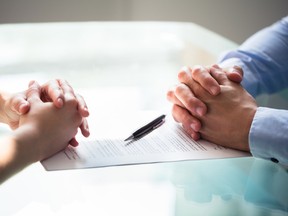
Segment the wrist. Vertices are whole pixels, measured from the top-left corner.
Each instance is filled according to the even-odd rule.
[[[17,154],[21,159],[23,163],[28,164],[28,165],[33,163],[39,161],[39,150],[37,147],[38,139],[37,130],[34,129],[36,128],[28,124],[27,125],[23,125],[15,130],[13,134],[13,140],[14,138],[16,145],[17,143]]]
[[[16,173],[19,172],[34,162],[32,157],[31,156],[31,149],[29,145],[28,147],[25,138],[23,141],[21,136],[14,132],[12,132],[12,133],[8,135],[0,140],[0,184],[12,176]]]

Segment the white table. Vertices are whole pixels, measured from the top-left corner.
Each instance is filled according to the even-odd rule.
[[[66,78],[76,90],[86,98],[91,114],[89,121],[103,121],[107,118],[115,118],[119,115],[125,116],[132,112],[153,110],[169,113],[170,105],[166,100],[166,90],[176,83],[178,70],[184,65],[211,64],[216,62],[216,57],[224,50],[235,48],[236,44],[199,26],[189,23],[137,22],[87,22],[83,23],[61,23],[0,25],[0,87],[13,92],[24,90],[30,80],[34,79],[42,83],[55,78]],[[0,216],[13,215],[99,215],[103,216],[120,215],[143,215],[147,216],[190,215],[287,215],[288,207],[288,175],[285,169],[269,161],[251,158],[231,159],[166,163],[64,171],[46,172],[38,162],[13,177],[0,186]],[[7,128],[1,128],[1,135],[7,133]]]

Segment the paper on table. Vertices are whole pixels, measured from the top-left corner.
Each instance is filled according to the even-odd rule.
[[[46,170],[78,169],[85,168],[101,167],[123,165],[175,161],[190,160],[209,159],[224,158],[241,157],[250,156],[249,153],[244,152],[222,147],[203,140],[195,142],[186,134],[182,128],[171,119],[166,119],[166,122],[159,128],[153,131],[141,139],[133,142],[124,142],[124,139],[109,139],[105,138],[101,139],[89,139],[89,141],[81,141],[79,146],[75,148],[70,146],[50,158],[46,159],[42,163]]]

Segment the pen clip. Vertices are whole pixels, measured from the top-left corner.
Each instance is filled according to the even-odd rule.
[[[135,140],[139,140],[141,138],[145,136],[154,130],[162,125],[165,121],[165,115],[161,115],[161,116],[157,118],[151,122],[144,126],[139,129],[132,134],[131,136],[124,140],[125,141],[131,140],[131,139],[135,141]]]
[[[161,121],[156,125],[153,127],[151,131],[155,130],[156,129],[161,126],[161,125],[165,123],[165,119],[161,119],[163,120]]]
[[[158,128],[165,123],[165,119],[163,119],[156,125],[155,125],[148,130],[146,131],[138,137],[134,140],[139,140],[141,138],[147,135],[153,131]]]

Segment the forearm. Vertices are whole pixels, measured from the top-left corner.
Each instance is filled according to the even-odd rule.
[[[30,129],[22,127],[21,130],[17,130],[5,137],[0,140],[0,184],[15,174],[34,162],[37,159],[34,159],[33,154],[34,149],[29,146],[31,142],[29,142],[29,136],[27,132]]]
[[[242,84],[251,95],[256,96],[262,93],[274,93],[280,91],[288,86],[288,16],[280,21],[273,25],[258,32],[251,37],[236,50],[227,53],[221,57],[219,61],[221,66],[229,66],[238,65],[243,67],[244,77]]]

